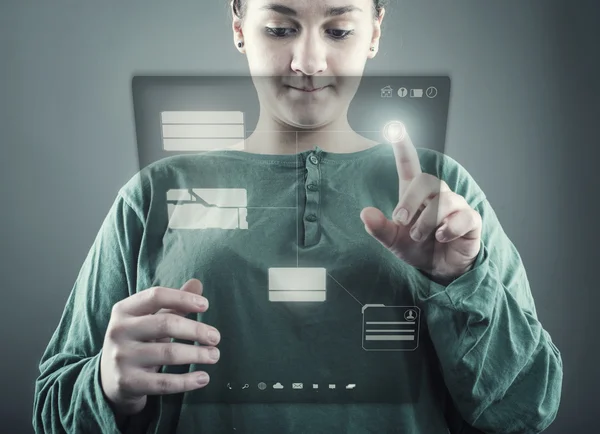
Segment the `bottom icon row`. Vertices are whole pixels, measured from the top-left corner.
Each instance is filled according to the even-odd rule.
[[[291,389],[299,390],[304,389],[304,383],[292,383]],[[263,390],[267,389],[267,384],[263,382],[259,382],[257,386],[258,390]],[[283,384],[279,382],[275,383],[272,387],[274,389],[283,389],[285,388]],[[356,386],[356,384],[346,384],[345,389],[354,389]],[[313,382],[312,387],[305,387],[310,388],[314,390],[319,389],[319,385],[314,383]],[[336,384],[330,384],[325,388],[332,389],[336,389]],[[227,383],[227,388],[231,390],[235,388],[231,383]],[[250,385],[247,383],[240,388],[243,389],[249,389]]]

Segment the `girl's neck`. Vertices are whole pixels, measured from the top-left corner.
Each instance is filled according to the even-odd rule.
[[[245,141],[244,151],[252,153],[265,154],[294,154],[314,149],[315,144],[325,151],[332,153],[346,153],[357,152],[374,146],[378,143],[368,139],[355,132],[350,126],[345,118],[343,121],[328,125],[320,129],[310,130],[295,129],[277,122],[258,122],[257,127]]]

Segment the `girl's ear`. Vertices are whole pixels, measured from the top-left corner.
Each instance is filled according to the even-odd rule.
[[[232,22],[233,40],[236,47],[240,52],[243,52],[244,42],[243,44],[244,38],[242,28],[242,21],[234,12],[234,3],[235,2],[231,1],[232,16],[233,16]]]
[[[372,38],[370,45],[371,48],[368,55],[369,58],[373,58],[376,55],[379,44],[379,42],[381,35],[381,26],[385,13],[385,8],[381,8],[379,15],[379,17],[375,20]]]

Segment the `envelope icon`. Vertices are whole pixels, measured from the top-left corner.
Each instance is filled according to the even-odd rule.
[[[292,383],[292,389],[302,389],[303,387],[303,383]]]

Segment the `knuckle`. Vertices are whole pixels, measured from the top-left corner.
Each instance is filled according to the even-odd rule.
[[[204,297],[194,294],[187,293],[184,291],[180,291],[178,294],[179,299],[178,300],[180,305],[187,308],[188,307],[192,305],[194,306],[197,304],[198,296],[201,300]]]
[[[112,307],[111,312],[111,316],[118,316],[121,312],[122,308],[121,310],[122,305],[120,300],[119,302],[116,302]]]
[[[194,297],[184,291],[180,291],[178,294],[179,302],[184,305],[189,304],[190,298]]]
[[[148,301],[152,302],[157,301],[160,297],[162,293],[161,288],[159,287],[152,287],[144,291]]]
[[[156,328],[158,333],[163,336],[167,336],[169,333],[169,331],[171,323],[171,316],[166,314],[161,314],[159,315],[155,315],[155,316],[157,323]]]
[[[464,222],[464,228],[472,228],[476,223],[476,217],[473,212],[470,212],[466,211],[468,212],[463,212],[462,222]]]
[[[163,395],[168,393],[170,388],[170,383],[168,379],[164,377],[159,377],[156,384],[159,394]]]
[[[470,222],[473,226],[477,226],[481,225],[482,221],[481,215],[476,211],[475,210],[471,210],[473,211],[469,213],[471,217],[470,216],[471,220]]]
[[[123,334],[124,333],[126,328],[124,326],[122,322],[111,322],[108,327],[106,333],[108,339],[112,341],[118,340]]]
[[[452,193],[452,196],[456,203],[461,205],[470,207],[465,197],[456,193]]]
[[[165,364],[173,364],[171,363],[175,361],[176,354],[174,346],[170,344],[164,344],[162,350],[162,355],[164,359],[167,363]]]
[[[462,207],[462,201],[460,196],[450,191],[446,191],[439,194],[439,205],[441,214],[448,214],[448,212],[454,212],[458,208]]]
[[[439,194],[438,198],[440,205],[447,207],[451,206],[457,202],[457,199],[455,194],[449,191],[444,191]]]
[[[128,354],[125,349],[122,348],[117,346],[112,353],[112,359],[114,363],[118,366],[121,366],[127,360],[128,356]]]
[[[124,391],[129,391],[131,390],[133,385],[132,383],[131,376],[127,375],[125,375],[122,373],[117,373],[115,376],[115,382],[119,390]]]

